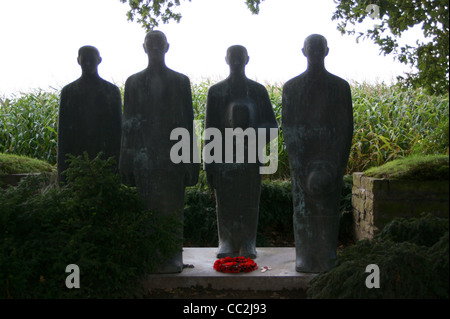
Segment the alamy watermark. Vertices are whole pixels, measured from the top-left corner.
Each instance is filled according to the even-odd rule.
[[[366,7],[366,13],[368,13],[369,17],[373,18],[371,19],[374,20],[381,20],[380,8],[378,5],[374,4],[371,4]],[[376,29],[382,26],[376,24],[374,24],[374,28]]]
[[[366,279],[365,284],[367,288],[371,289],[376,288],[380,288],[380,270],[378,265],[374,264],[369,264],[366,268],[365,272],[370,274]]]
[[[65,283],[67,288],[71,289],[76,288],[80,288],[80,270],[77,264],[71,264],[67,266],[65,270],[66,273],[70,273],[70,275],[66,277],[66,279]]]
[[[194,129],[194,136],[190,136],[189,131],[185,128],[177,128],[172,131],[169,139],[173,141],[178,141],[172,148],[170,152],[171,161],[176,164],[183,163],[201,163],[201,157],[205,164],[218,163],[260,163],[264,165],[260,167],[260,174],[274,174],[278,168],[278,128],[272,128],[268,129],[264,128],[248,128],[244,130],[241,128],[225,128],[224,137],[221,131],[216,128],[208,128],[201,133],[201,121],[194,121],[193,125]],[[202,142],[200,137],[203,137],[204,145],[202,155],[200,152]],[[267,145],[269,144],[269,155],[267,155]]]
[[[380,11],[380,7],[377,5],[375,4],[371,4],[366,7],[366,11],[372,19],[381,19]]]

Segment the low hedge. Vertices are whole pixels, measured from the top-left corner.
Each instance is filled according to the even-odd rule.
[[[110,170],[114,165],[113,160],[103,160],[99,157],[92,160],[80,157],[71,159],[70,168],[66,171],[67,185],[60,187],[53,185],[42,188],[46,183],[45,176],[29,177],[22,180],[18,186],[0,190],[0,298],[125,298],[144,296],[141,281],[155,266],[158,261],[154,257],[158,251],[161,259],[173,253],[178,245],[172,234],[179,224],[174,217],[163,219],[144,210],[142,202],[135,189],[129,188],[119,183],[119,177]],[[68,289],[65,284],[66,277],[70,275],[64,271],[69,264],[77,264],[80,270],[80,289]]]
[[[441,219],[428,214],[419,218],[407,219],[395,219],[370,241],[364,240],[346,248],[337,256],[337,265],[333,270],[317,276],[311,281],[307,293],[309,298],[390,299],[411,299],[415,298],[426,299],[449,299],[449,219]],[[366,273],[366,267],[371,264],[378,265],[380,272],[380,287],[369,289],[365,282],[370,273]]]

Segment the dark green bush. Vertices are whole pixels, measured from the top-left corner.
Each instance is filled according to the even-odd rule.
[[[113,159],[103,160],[99,157],[92,160],[80,157],[71,159],[70,167],[66,172],[68,184],[62,187],[50,186],[42,190],[43,181],[41,177],[30,177],[22,180],[18,187],[0,190],[0,232],[1,236],[0,269],[0,296],[4,298],[121,298],[142,296],[142,285],[140,281],[159,261],[154,258],[157,250],[169,254],[173,253],[177,244],[170,234],[177,226],[175,217],[163,219],[143,209],[142,201],[135,190],[119,184],[119,176],[110,169],[114,164]],[[68,289],[65,285],[65,279],[69,274],[65,270],[68,264],[77,264],[80,269],[80,289]]]
[[[391,224],[386,226],[386,230],[378,235],[373,241],[364,240],[344,249],[337,259],[337,265],[333,270],[319,275],[311,281],[307,293],[309,298],[357,298],[361,299],[376,298],[390,299],[431,298],[449,298],[449,249],[448,220],[427,215],[418,219],[406,220],[394,220]],[[380,270],[380,288],[367,289],[365,282],[370,273],[365,273],[366,267],[371,264],[376,264]],[[435,236],[428,237],[432,232],[436,232]],[[418,230],[418,235],[414,234],[414,230]]]
[[[397,243],[406,242],[410,242],[417,245],[421,245],[429,247],[433,246],[445,233],[449,231],[449,222],[443,222],[441,218],[434,217],[430,213],[419,218],[412,218],[408,219],[404,218],[397,218],[383,228],[375,237],[376,240],[385,240],[389,239]]]
[[[266,229],[277,228],[283,231],[288,230],[292,230],[292,216],[293,212],[292,195],[292,187],[290,181],[285,181],[276,180],[272,181],[264,181],[261,186],[260,211],[259,219],[260,217],[259,227],[262,229]]]
[[[216,207],[214,194],[211,191],[198,189],[194,187],[186,190],[184,217],[184,246],[207,247],[216,247],[218,244],[217,221],[216,214]]]

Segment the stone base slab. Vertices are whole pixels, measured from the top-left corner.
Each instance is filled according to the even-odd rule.
[[[182,273],[174,274],[151,274],[144,282],[144,286],[146,290],[157,289],[168,289],[198,287],[209,288],[220,290],[228,289],[239,290],[273,291],[301,289],[306,291],[309,281],[314,278],[317,274],[305,273],[298,273],[295,269],[295,248],[292,247],[284,248],[257,248],[258,257],[254,260],[258,266],[258,270],[249,273],[229,274],[216,271],[213,267],[216,258],[217,248],[184,248],[183,253],[183,263],[193,265],[195,268],[185,268]],[[266,266],[272,269],[262,273],[260,268]]]

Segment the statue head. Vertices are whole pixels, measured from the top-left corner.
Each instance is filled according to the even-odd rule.
[[[306,38],[304,42],[304,46],[302,50],[303,54],[307,57],[309,63],[315,64],[322,63],[329,52],[329,49],[327,45],[327,41],[325,37],[321,35],[317,34],[312,34]]]
[[[152,58],[164,58],[165,54],[169,51],[169,44],[165,35],[163,32],[154,30],[156,31],[151,31],[147,33],[144,42],[143,46],[146,53]]]
[[[226,63],[230,66],[230,70],[239,72],[240,71],[244,71],[245,67],[248,63],[249,61],[249,57],[247,51],[247,49],[243,46],[239,45],[235,45],[228,48],[226,58]]]
[[[102,59],[98,50],[98,49],[92,46],[84,46],[80,48],[78,52],[78,56],[77,60],[80,66],[81,66],[82,72],[85,75],[90,75],[97,74],[97,69],[99,64],[101,63]]]

